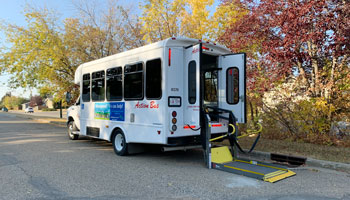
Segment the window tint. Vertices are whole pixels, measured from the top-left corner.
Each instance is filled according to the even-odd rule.
[[[109,69],[108,69],[106,73],[106,97],[108,101],[111,101],[122,100],[122,67],[117,67]]]
[[[129,99],[143,99],[143,64],[141,63],[137,63],[139,64],[125,66],[124,71],[124,97],[126,100]]]
[[[189,102],[190,104],[194,104],[196,101],[196,62],[194,61],[190,61],[189,65],[188,78],[188,86]]]
[[[84,74],[83,76],[83,80],[82,95],[82,99],[85,103],[86,102],[90,101],[90,74]]]
[[[100,71],[92,73],[92,82],[91,86],[92,90],[92,100],[95,101],[104,101],[105,97],[105,72],[103,71]]]
[[[161,91],[161,60],[159,59],[155,59],[157,60],[148,61],[146,64],[146,97],[149,99],[160,99],[162,94]]]
[[[226,81],[227,79],[227,93],[226,97],[227,103],[232,104],[237,104],[239,101],[239,69],[236,67],[232,67],[227,70]]]

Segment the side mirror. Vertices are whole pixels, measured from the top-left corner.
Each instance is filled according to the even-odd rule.
[[[66,101],[68,104],[71,100],[71,94],[68,92],[66,92]]]

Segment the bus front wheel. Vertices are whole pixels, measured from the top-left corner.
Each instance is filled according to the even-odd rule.
[[[114,135],[112,141],[115,153],[120,156],[122,156],[127,155],[128,149],[128,144],[126,142],[125,136],[123,132],[121,130],[117,130]]]
[[[73,133],[73,131],[77,131],[78,130],[74,122],[75,121],[69,121],[68,126],[68,135],[71,140],[77,140],[79,137],[79,135]]]

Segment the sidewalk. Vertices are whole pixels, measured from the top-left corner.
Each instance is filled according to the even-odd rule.
[[[7,113],[9,113],[22,117],[36,121],[42,123],[50,123],[55,124],[61,126],[67,126],[66,115],[67,117],[66,110],[63,110],[62,114],[62,118],[60,118],[60,111],[37,111],[33,113],[24,113],[24,111],[15,111],[11,110]]]
[[[307,157],[307,159],[305,165],[305,166],[310,167],[314,167],[325,168],[340,171],[350,173],[350,164],[343,163],[330,161],[313,159],[314,158]],[[252,159],[256,159],[264,161],[272,162],[274,162],[270,160],[271,155],[270,153],[258,151],[254,150],[254,151],[249,154],[250,155],[240,154],[244,157]],[[246,148],[245,151],[247,151]]]

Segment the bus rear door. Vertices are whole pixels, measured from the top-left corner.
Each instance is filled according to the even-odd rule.
[[[184,88],[185,93],[183,103],[184,101],[184,122],[185,128],[190,128],[186,125],[189,125],[191,129],[200,127],[200,89],[199,85],[200,81],[200,65],[201,44],[196,45],[185,48],[184,53],[185,60],[184,63],[184,75],[185,79]]]
[[[246,70],[246,56],[243,52],[238,54],[231,54],[227,55],[219,56],[219,68],[222,69],[218,71],[219,87],[219,96],[218,100],[219,108],[231,110],[237,119],[237,123],[246,123]]]

